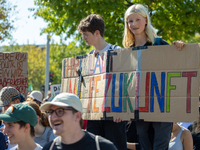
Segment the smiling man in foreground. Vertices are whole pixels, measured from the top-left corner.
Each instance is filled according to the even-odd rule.
[[[113,143],[99,136],[96,136],[92,134],[81,129],[82,115],[82,104],[80,100],[76,95],[68,93],[61,93],[54,98],[53,101],[44,103],[44,104],[40,107],[42,111],[46,111],[47,114],[49,119],[50,124],[53,130],[54,134],[59,135],[55,140],[51,142],[44,146],[43,150],[58,150],[65,149],[70,150],[74,149],[79,150],[89,150],[87,149],[94,150],[116,150],[116,148],[113,144]]]

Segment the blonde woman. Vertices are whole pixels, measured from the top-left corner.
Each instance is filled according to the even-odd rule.
[[[153,26],[152,26],[147,7],[144,6],[140,4],[135,4],[131,6],[130,6],[125,13],[125,25],[123,41],[123,46],[127,48],[132,47],[144,46],[161,45],[169,45],[165,40],[158,38],[157,39],[157,35],[156,31]],[[158,150],[164,150],[168,148],[172,127],[172,123],[168,122],[136,122],[137,131],[139,138],[139,142],[141,146],[141,150],[149,150],[153,149]],[[154,137],[150,137],[151,139],[154,138],[154,143],[150,142],[148,131],[150,125],[153,125],[152,126],[154,130]],[[184,45],[184,43],[180,41],[173,42],[176,46],[178,50],[182,50],[181,49]]]

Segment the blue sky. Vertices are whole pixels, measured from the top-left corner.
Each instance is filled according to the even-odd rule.
[[[41,45],[46,44],[47,40],[47,35],[45,34],[40,36],[40,32],[42,28],[46,27],[47,25],[43,20],[42,18],[33,19],[35,18],[31,16],[34,14],[27,9],[30,8],[36,8],[36,6],[34,6],[34,0],[7,0],[14,5],[17,5],[16,11],[17,9],[18,13],[12,16],[18,19],[14,22],[14,27],[17,29],[11,33],[14,39],[19,45],[28,44],[34,44],[38,45],[43,44]],[[54,43],[59,43],[60,39],[58,36],[53,36],[52,38],[54,41]],[[0,44],[2,45],[9,45],[9,41],[8,40],[4,42]]]

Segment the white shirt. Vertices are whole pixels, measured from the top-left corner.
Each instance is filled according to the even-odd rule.
[[[112,44],[108,44],[105,48],[99,51],[100,52],[108,51],[110,49],[111,45]],[[115,49],[120,49],[121,47],[120,46],[116,46]],[[95,48],[93,52],[94,54],[95,52]],[[91,53],[90,52],[90,54],[91,54]]]
[[[36,142],[37,147],[33,150],[42,150],[42,147],[38,144]],[[17,150],[17,145],[15,146],[8,150]]]

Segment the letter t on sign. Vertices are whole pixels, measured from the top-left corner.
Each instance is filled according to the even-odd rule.
[[[187,77],[188,78],[187,83],[187,103],[186,107],[187,113],[190,113],[191,111],[191,78],[193,77],[197,77],[197,72],[195,71],[193,72],[182,72],[182,77]]]

